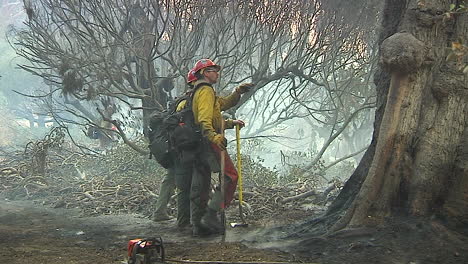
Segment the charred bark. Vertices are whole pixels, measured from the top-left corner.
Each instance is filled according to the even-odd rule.
[[[390,82],[390,74],[379,67],[374,77],[374,81],[377,89],[377,106],[375,114],[374,131],[371,144],[365,153],[356,169],[350,178],[345,184],[342,190],[336,199],[328,209],[327,215],[331,215],[347,209],[354,200],[354,198],[359,191],[362,184],[367,174],[375,152],[376,143],[379,133],[379,128],[382,120],[383,114],[386,104],[386,99]],[[392,0],[390,1],[386,1],[382,19],[382,30],[379,36],[379,45],[387,38],[397,32],[399,23],[404,14],[404,11],[406,7],[406,1]]]
[[[460,14],[448,20],[441,19],[451,4],[457,4],[456,1],[425,1],[423,6],[419,1],[396,1],[390,0],[386,2],[385,15],[387,19],[391,17],[391,12],[398,11],[394,17],[398,19],[384,25],[383,35],[399,31],[381,42],[382,78],[378,85],[380,103],[376,114],[375,129],[372,144],[355,172],[336,201],[329,210],[328,214],[347,211],[334,226],[332,230],[338,230],[347,227],[383,225],[385,218],[401,214],[409,216],[427,216],[440,215],[459,224],[466,223],[466,214],[468,207],[466,158],[467,140],[468,85],[467,80],[455,64],[447,61],[447,46],[458,38],[466,38],[468,34],[468,14]],[[389,85],[387,74],[391,76]],[[389,87],[388,93],[383,92]]]

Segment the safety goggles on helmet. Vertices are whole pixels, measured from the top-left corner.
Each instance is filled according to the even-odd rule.
[[[202,73],[205,72],[219,72],[219,69],[215,68],[204,68],[206,69],[202,69]]]
[[[212,60],[208,59],[202,59],[198,61],[197,61],[193,69],[194,72],[197,72],[203,69],[208,68],[214,68],[218,70],[219,71],[221,70],[221,66],[218,65],[213,62]]]

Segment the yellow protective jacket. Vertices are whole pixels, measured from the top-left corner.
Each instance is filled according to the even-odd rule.
[[[194,85],[195,87],[199,86],[193,96],[192,110],[194,114],[195,123],[201,126],[203,135],[207,137],[208,140],[212,141],[216,134],[221,134],[221,123],[223,119],[221,112],[226,110],[236,105],[240,99],[240,94],[235,91],[230,95],[225,97],[217,96],[215,91],[211,85],[203,81],[197,81]],[[234,128],[233,120],[229,119],[225,121],[225,128]],[[185,102],[178,105],[177,110],[181,109],[185,106]]]

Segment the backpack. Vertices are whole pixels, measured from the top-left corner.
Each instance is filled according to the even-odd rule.
[[[167,132],[167,128],[164,122],[165,119],[169,114],[168,110],[160,112],[155,112],[150,116],[149,127],[150,127],[148,136],[149,140],[150,160],[153,156],[159,164],[163,167],[167,169],[173,166],[173,160],[171,156],[171,149],[169,143],[169,137]]]
[[[199,146],[202,141],[202,136],[200,127],[195,123],[192,107],[193,96],[195,92],[202,84],[199,84],[186,94],[176,99],[176,101],[169,106],[167,110],[160,112],[156,112],[151,115],[149,124],[150,128],[149,135],[149,140],[150,158],[153,156],[160,165],[166,169],[174,166],[174,156],[178,157],[181,163],[186,163],[194,160]],[[186,102],[184,108],[179,111],[176,111],[178,105],[185,100]]]

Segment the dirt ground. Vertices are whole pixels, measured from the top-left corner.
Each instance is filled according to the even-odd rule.
[[[78,210],[71,209],[49,208],[37,202],[29,201],[11,201],[3,199],[0,202],[0,254],[0,263],[46,263],[50,264],[61,263],[126,263],[126,245],[129,239],[161,236],[163,240],[167,258],[181,260],[210,260],[239,261],[289,261],[294,260],[294,255],[276,250],[266,250],[249,248],[241,244],[243,236],[251,231],[251,227],[240,229],[232,229],[227,232],[225,243],[221,243],[221,237],[199,238],[194,238],[187,232],[180,232],[176,229],[174,220],[156,223],[137,215],[106,215],[90,217],[81,217]]]
[[[468,263],[468,237],[449,230],[434,222],[428,226],[406,222],[387,229],[370,232],[363,231],[338,233],[334,237],[305,239],[299,244],[294,241],[278,240],[280,241],[263,240],[258,232],[261,228],[274,223],[254,224],[246,228],[228,229],[225,242],[220,241],[222,237],[194,238],[187,232],[181,232],[176,229],[174,220],[156,223],[142,216],[124,214],[120,215],[82,216],[79,210],[74,209],[52,208],[42,205],[40,201],[12,201],[1,198],[0,203],[0,263],[50,263],[126,263],[126,245],[129,239],[161,236],[164,242],[167,257],[169,261],[180,260],[247,262],[356,263],[401,263],[408,264],[443,263]],[[279,222],[286,223],[289,215],[286,211]],[[294,222],[301,216],[291,214]]]

